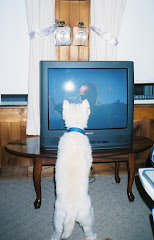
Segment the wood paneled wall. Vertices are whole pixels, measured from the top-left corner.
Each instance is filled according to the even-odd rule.
[[[143,136],[151,138],[153,141],[154,143],[154,105],[135,105],[134,112],[134,136]],[[144,167],[147,165],[148,167],[150,162],[149,155],[149,154],[151,150],[150,149],[141,153],[136,154],[136,166],[139,167]]]
[[[78,27],[78,23],[80,22],[84,22],[84,26],[89,29],[90,19],[90,0],[80,1],[72,1],[60,0],[56,0],[55,5],[55,14],[58,21],[65,21],[66,26],[70,25],[71,29],[71,38],[73,43],[73,27]],[[85,61],[89,59],[89,43],[87,47],[83,46],[72,46],[74,45],[68,46],[57,46],[56,49],[57,60],[66,61],[70,60],[74,61],[78,61],[78,60],[82,61],[86,60]]]
[[[21,139],[26,137],[26,123],[27,107],[1,107],[0,110],[0,172],[7,176],[14,174],[14,176],[22,176],[20,175],[28,176],[28,166],[32,166],[33,163],[31,159],[20,157],[14,156],[9,154],[5,152],[4,148],[7,143],[14,140]],[[154,105],[135,105],[134,114],[134,136],[145,136],[151,138],[154,142]],[[95,175],[108,174],[114,174],[114,164],[95,164],[94,169]],[[136,164],[136,169],[139,167],[144,167],[149,157],[150,149],[142,153],[136,154],[135,158]],[[120,172],[126,172],[127,168],[126,164],[121,164]],[[47,173],[48,167],[44,167],[45,175],[49,176],[48,171]],[[53,169],[49,169],[50,175],[53,174]],[[32,177],[32,168],[30,168],[30,174]],[[12,166],[15,166],[14,170],[13,170]]]
[[[11,155],[5,152],[4,148],[7,143],[14,140],[21,139],[26,137],[26,123],[27,111],[27,107],[1,107],[0,110],[0,167],[9,166],[27,166],[32,165],[32,160],[25,158],[25,159]]]

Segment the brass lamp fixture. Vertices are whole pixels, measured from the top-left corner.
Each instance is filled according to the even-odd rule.
[[[82,46],[88,46],[88,32],[89,32],[88,28],[86,28],[85,29],[84,24],[83,22],[79,22],[78,27],[74,27],[73,30],[73,45]]]
[[[57,26],[56,33],[56,46],[67,46],[71,45],[71,30],[70,26],[65,26],[65,21],[60,21],[60,24],[58,28]]]

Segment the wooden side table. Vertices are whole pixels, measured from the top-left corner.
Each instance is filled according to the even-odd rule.
[[[11,154],[23,157],[33,158],[33,173],[34,185],[36,193],[36,199],[34,203],[34,208],[40,208],[41,204],[41,179],[42,165],[54,165],[56,161],[56,157],[57,155],[56,151],[44,152],[40,147],[40,137],[31,137],[27,138],[8,143],[5,147],[6,151]],[[113,149],[97,150],[93,151],[93,163],[104,163],[115,162],[115,181],[120,184],[119,169],[119,162],[128,162],[128,181],[127,192],[128,198],[130,202],[134,201],[134,196],[132,192],[132,187],[134,179],[135,173],[135,161],[134,157],[135,153],[141,152],[147,150],[153,146],[153,142],[151,139],[144,137],[134,137],[132,147],[129,149]],[[41,162],[43,158],[43,163]]]

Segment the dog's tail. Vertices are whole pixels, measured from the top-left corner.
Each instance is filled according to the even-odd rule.
[[[67,215],[64,223],[64,228],[62,236],[62,239],[66,239],[69,238],[74,228],[75,220],[75,218],[73,216],[69,215]]]

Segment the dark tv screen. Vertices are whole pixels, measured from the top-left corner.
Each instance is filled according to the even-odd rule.
[[[71,103],[81,103],[83,99],[88,99],[90,105],[91,113],[88,121],[88,125],[87,129],[91,130],[96,129],[110,129],[127,128],[127,69],[98,69],[94,68],[90,69],[62,68],[49,68],[48,71],[49,109],[48,108],[49,116],[49,130],[61,130],[65,129],[64,122],[62,118],[62,104],[64,100],[68,100]]]

